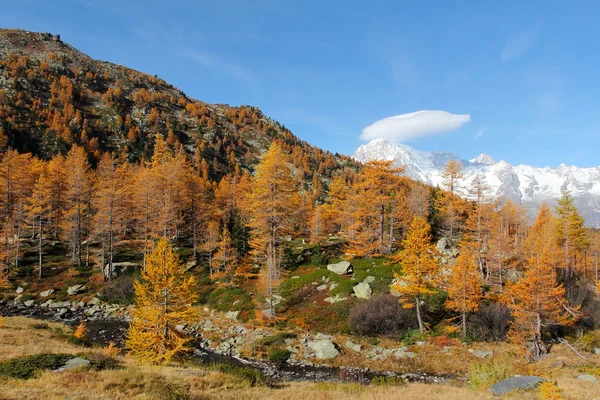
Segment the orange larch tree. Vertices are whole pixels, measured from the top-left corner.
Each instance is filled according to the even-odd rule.
[[[405,308],[410,308],[415,307],[420,331],[422,333],[426,330],[421,315],[421,304],[423,300],[423,296],[435,293],[439,283],[439,268],[434,258],[435,248],[431,242],[430,226],[422,217],[414,217],[409,227],[406,239],[402,242],[403,249],[390,258],[393,262],[398,263],[402,266],[402,275],[394,273],[397,282],[392,286],[395,290],[404,295],[400,300]]]

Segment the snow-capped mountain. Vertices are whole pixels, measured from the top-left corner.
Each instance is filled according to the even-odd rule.
[[[501,198],[509,198],[525,207],[530,217],[534,217],[543,201],[547,201],[552,206],[556,205],[556,200],[560,198],[564,189],[568,190],[574,198],[580,213],[585,219],[587,226],[597,226],[600,222],[600,167],[582,168],[561,164],[556,170],[549,167],[540,168],[524,165],[513,166],[504,161],[496,162],[490,155],[482,154],[470,160],[460,159],[456,154],[441,151],[429,152],[416,150],[406,145],[397,143],[387,138],[380,138],[360,146],[352,156],[357,160],[363,162],[374,160],[395,160],[395,164],[406,166],[405,175],[434,186],[441,184],[444,165],[450,160],[456,160],[462,163],[464,173],[463,186],[466,190],[475,176],[482,175],[486,179],[491,195]]]

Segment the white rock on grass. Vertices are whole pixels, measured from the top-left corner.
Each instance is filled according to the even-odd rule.
[[[368,283],[364,282],[361,282],[353,287],[354,294],[355,294],[357,298],[365,299],[369,299],[370,298],[372,294],[372,290]]]

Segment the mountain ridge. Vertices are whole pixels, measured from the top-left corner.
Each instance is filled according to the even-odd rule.
[[[406,165],[406,175],[433,186],[439,186],[442,182],[443,166],[450,160],[460,161],[464,171],[463,188],[467,189],[471,181],[478,175],[483,175],[490,187],[490,196],[503,199],[508,198],[524,206],[531,218],[535,215],[543,201],[547,201],[552,207],[561,196],[563,190],[568,190],[574,198],[577,207],[589,226],[600,224],[600,167],[583,168],[562,164],[554,169],[548,166],[541,168],[522,164],[514,166],[503,160],[497,162],[490,156],[484,153],[470,160],[466,160],[453,153],[440,151],[432,152],[416,150],[405,144],[400,144],[388,138],[380,138],[358,147],[352,156],[356,161],[364,162],[376,159],[394,161],[396,165]],[[468,198],[466,189],[463,196]]]

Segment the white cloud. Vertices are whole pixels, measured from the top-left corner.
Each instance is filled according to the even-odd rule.
[[[440,110],[422,110],[416,112],[403,114],[390,117],[377,121],[363,129],[360,139],[368,141],[379,138],[386,137],[401,142],[409,140],[433,135],[458,129],[471,120],[471,116],[467,114],[462,115],[454,114]]]
[[[525,54],[534,44],[536,40],[537,34],[537,25],[530,28],[521,32],[516,36],[510,39],[506,42],[504,47],[502,51],[501,57],[502,61],[505,61],[518,58]]]
[[[479,139],[484,133],[487,129],[487,127],[485,128],[483,128],[478,131],[473,138],[474,139]]]

